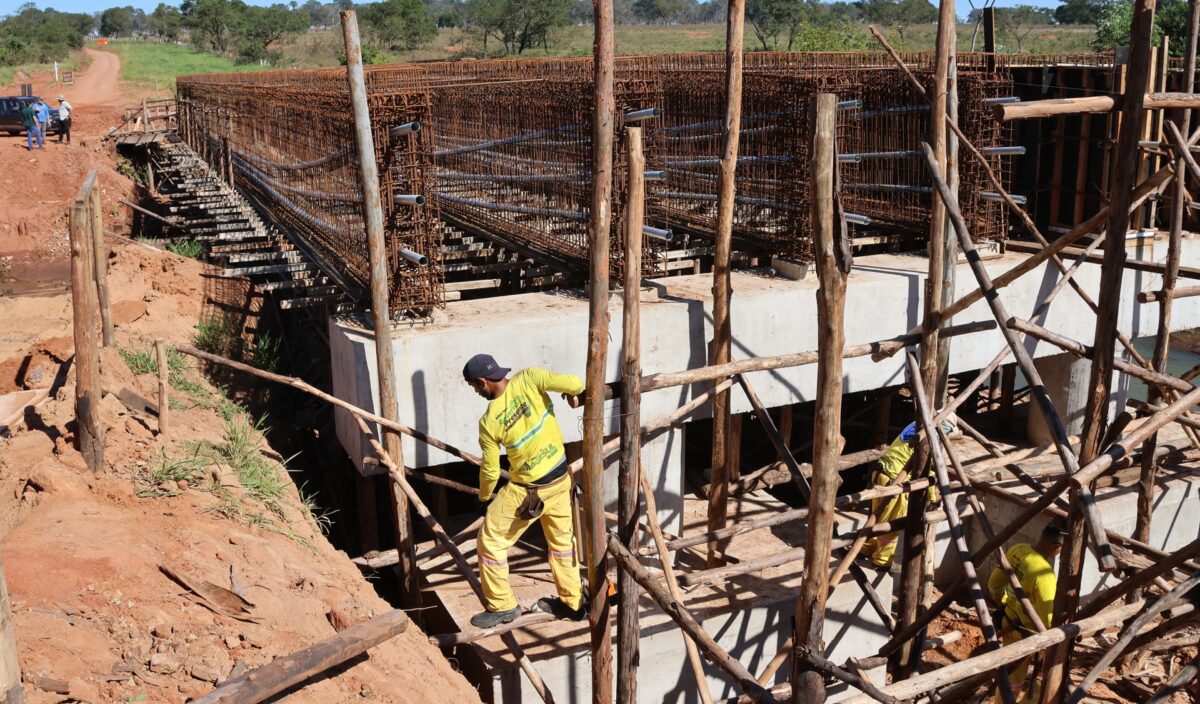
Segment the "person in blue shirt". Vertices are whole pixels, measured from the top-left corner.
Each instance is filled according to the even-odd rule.
[[[50,118],[50,107],[39,97],[34,104],[38,125],[39,131],[43,139],[48,136],[48,129]]]

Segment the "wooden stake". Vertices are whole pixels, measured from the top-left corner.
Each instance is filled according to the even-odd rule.
[[[840,234],[836,227],[836,124],[837,96],[831,93],[817,93],[809,98],[810,140],[813,149],[810,193],[813,207],[815,260],[820,286],[817,292],[819,345],[816,415],[814,421],[813,476],[806,540],[805,568],[809,578],[802,583],[796,606],[794,641],[798,651],[824,653],[824,614],[828,591],[828,568],[834,524],[834,505],[839,484],[838,461],[843,441],[840,431],[842,400],[842,358],[845,336],[843,324],[846,282],[850,264],[840,254]],[[794,701],[815,704],[825,702],[824,678],[804,658],[793,657],[791,681]]]
[[[731,292],[730,269],[733,221],[736,187],[735,177],[740,131],[745,0],[728,0],[727,12],[725,110],[722,133],[722,152],[719,164],[718,201],[713,268],[713,337],[710,354],[710,365],[720,365],[731,360],[731,325],[729,315]],[[713,407],[713,453],[707,525],[709,532],[724,527],[727,519],[729,470],[727,441],[730,431],[729,393],[717,395]],[[709,544],[708,566],[716,566],[718,545]]]
[[[370,266],[371,307],[374,335],[380,415],[392,421],[399,420],[394,353],[392,345],[386,235],[384,225],[377,163],[361,56],[361,44],[356,16],[353,11],[342,11],[341,18],[347,65],[347,79],[353,110],[356,144],[363,195],[363,218],[367,234]],[[396,515],[396,539],[400,561],[397,568],[406,604],[418,607],[420,600],[418,577],[413,552],[412,524],[409,507],[404,494],[393,487],[393,503]],[[383,443],[391,460],[399,467],[404,466],[402,447],[399,434],[383,429]]]
[[[169,399],[169,369],[167,348],[163,339],[155,339],[158,385],[158,428],[160,436],[166,436],[169,431],[169,418],[170,414]]]
[[[21,683],[21,674],[15,638],[11,609],[2,559],[0,559],[0,702],[7,704],[20,704],[24,701]]]
[[[621,444],[618,485],[618,536],[627,549],[636,550],[639,477],[641,473],[640,412],[640,302],[644,192],[644,160],[640,127],[626,127],[628,174],[624,237],[624,267],[621,366],[622,389]],[[636,704],[640,640],[638,621],[638,585],[627,572],[618,572],[619,604],[617,622],[617,703]]]
[[[218,688],[195,700],[195,704],[256,704],[354,658],[375,646],[405,632],[411,621],[403,610],[395,609],[358,624],[304,649],[269,662],[223,684]]]
[[[693,639],[713,663],[730,675],[742,691],[750,695],[756,700],[773,701],[768,693],[744,666],[720,647],[716,642],[691,615],[684,606],[674,599],[619,541],[615,536],[609,536],[608,549],[622,571],[628,572],[670,618]]]
[[[95,170],[89,172],[77,198],[71,206],[69,225],[71,248],[72,297],[76,384],[75,388],[77,428],[76,432],[77,446],[90,470],[97,473],[103,467],[104,445],[104,428],[99,413],[99,404],[102,394],[96,326],[97,290],[94,273],[95,258],[92,251],[95,241],[91,231],[93,223],[90,204],[96,181]]]
[[[91,250],[94,260],[93,271],[100,312],[103,346],[110,347],[113,343],[113,327],[107,278],[107,267],[108,251],[104,240],[102,215],[99,188],[92,188],[88,201],[90,220],[90,230],[93,241]]]
[[[1143,105],[1151,68],[1151,39],[1155,7],[1155,0],[1137,0],[1134,5],[1130,42],[1127,82],[1121,106],[1122,124],[1113,165],[1113,186],[1110,213],[1105,232],[1104,261],[1102,267],[1088,397],[1080,446],[1080,459],[1086,465],[1101,453],[1100,443],[1106,430],[1126,249],[1126,235],[1130,221],[1130,206],[1139,154],[1138,142],[1144,116]],[[1085,511],[1090,498],[1090,484],[1077,484],[1071,492],[1072,509],[1068,517],[1067,537],[1060,560],[1060,572],[1055,596],[1054,623],[1063,623],[1073,619],[1079,603],[1083,567]],[[1070,661],[1073,643],[1067,641],[1050,650],[1043,664],[1043,702],[1049,704],[1062,700],[1067,665]],[[1099,540],[1092,524],[1092,539]]]
[[[613,89],[614,71],[613,0],[594,0],[594,32],[592,134],[592,187],[589,218],[589,316],[583,426],[583,535],[587,542],[585,551],[592,661],[591,676],[591,696],[594,704],[608,704],[613,700],[612,683],[611,617],[608,594],[603,485],[604,457],[604,398],[609,316],[609,239],[611,224],[613,137],[615,110]]]

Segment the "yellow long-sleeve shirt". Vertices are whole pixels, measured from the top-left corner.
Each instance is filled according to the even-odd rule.
[[[889,479],[894,479],[899,476],[914,453],[914,447],[907,442],[897,437],[880,457],[878,461],[883,472]]]
[[[499,458],[501,445],[508,451],[511,479],[523,484],[532,483],[544,476],[565,459],[562,434],[557,422],[549,392],[580,394],[584,389],[583,380],[576,375],[552,373],[543,369],[529,368],[516,373],[508,382],[503,393],[491,401],[479,422],[479,442],[482,453],[480,472],[480,500],[490,500],[499,477]]]
[[[1008,548],[1006,554],[1022,588],[1028,596],[1035,610],[1042,620],[1045,627],[1050,628],[1057,581],[1051,563],[1029,544],[1021,543]],[[1036,630],[1034,624],[1030,622],[1003,570],[998,565],[989,576],[988,589],[994,601],[1002,606],[1008,619],[1029,630]]]

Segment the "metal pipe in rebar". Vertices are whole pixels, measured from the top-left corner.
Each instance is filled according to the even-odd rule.
[[[407,205],[421,206],[425,204],[425,196],[418,194],[396,194],[394,197],[395,202],[400,204]]]
[[[866,159],[915,158],[921,156],[921,152],[917,150],[909,150],[907,151],[888,151],[857,153],[839,154],[839,160],[842,157],[852,157],[855,162]]]
[[[776,200],[743,196],[735,196],[735,203],[746,205],[756,205],[784,210],[796,210],[795,206]],[[669,191],[662,194],[664,198],[708,202],[716,202],[719,197],[715,194]]]
[[[667,135],[667,138],[676,143],[696,142],[710,140],[719,140],[722,135],[721,131],[696,135],[682,136]],[[780,129],[782,125],[767,125],[763,126],[743,129],[739,130],[739,134],[743,136],[751,134],[768,132]]]
[[[894,192],[907,192],[927,194],[932,193],[932,187],[901,184],[867,183],[848,183],[841,186],[845,189],[854,190],[889,191]]]
[[[295,204],[249,169],[243,168],[243,176],[273,197],[278,202],[297,217],[320,229],[344,236],[353,237],[357,234],[352,230],[332,224],[312,214]]]
[[[666,172],[663,170],[644,171],[644,181],[650,181],[665,182],[667,179]]]
[[[724,122],[720,119],[709,120],[664,128],[663,132],[671,133],[701,129],[705,129],[717,127],[723,127]],[[793,113],[785,112],[771,112],[767,113],[760,113],[741,117],[741,124],[775,118],[784,117]]]
[[[272,161],[260,156],[251,154],[243,154],[242,156],[249,160],[269,167],[287,170],[301,170],[319,166],[347,155],[351,153],[354,147],[351,145],[325,156],[306,161],[285,163]],[[210,139],[210,143],[215,143],[215,140]]]
[[[562,127],[542,130],[490,141],[484,142],[449,150],[435,151],[434,157],[447,157],[487,149],[494,147],[524,142],[547,137],[570,130],[579,129],[580,125],[569,125]]]
[[[737,164],[758,163],[785,163],[795,159],[791,156],[782,156],[771,155],[767,156],[758,156],[738,157]],[[719,165],[720,159],[716,158],[701,158],[697,159],[686,159],[668,160],[667,166],[689,166],[712,165]]]
[[[668,243],[673,240],[673,233],[671,230],[658,228],[646,225],[643,225],[642,232],[645,236]]]
[[[851,99],[837,102],[836,106],[838,110],[857,109],[861,109],[863,105],[862,99]]]
[[[564,174],[476,174],[457,172],[438,172],[437,179],[443,181],[527,182],[583,181],[589,180],[592,175],[584,173]]]
[[[1000,193],[992,191],[982,191],[978,194],[982,199],[991,201],[1004,202],[1004,199]],[[1028,199],[1024,196],[1013,194],[1008,194],[1016,204],[1021,205],[1025,204]]]
[[[979,149],[980,153],[987,155],[1026,155],[1026,148],[1023,146],[1001,146],[997,147],[984,147]]]
[[[420,122],[414,121],[391,127],[389,130],[389,134],[392,139],[395,139],[405,135],[419,133],[421,129]]]
[[[428,258],[424,255],[407,248],[401,248],[399,251],[400,256],[404,259],[418,266],[427,266],[429,262]]]
[[[885,116],[899,114],[917,113],[927,111],[931,108],[929,104],[904,106],[861,112],[858,116],[862,118]]]
[[[502,212],[560,217],[577,220],[584,220],[588,217],[586,211],[572,211],[524,206],[509,205],[456,196],[442,192],[433,192],[438,198],[452,203]]]
[[[843,217],[847,222],[860,225],[868,225],[872,224],[872,219],[869,217],[864,215],[851,213],[843,213]]]
[[[1016,96],[1006,96],[1002,97],[995,97],[982,99],[981,102],[984,106],[1021,102],[1021,98]]]
[[[342,202],[357,203],[362,203],[361,196],[356,194],[346,194],[300,188],[279,181],[273,178],[263,171],[252,164],[244,161],[239,153],[233,151],[233,158],[235,169],[240,168],[248,173],[252,171],[262,180],[278,189],[311,198],[333,200]]]
[[[655,107],[627,112],[623,117],[625,123],[636,122],[657,118],[661,116],[661,110]]]

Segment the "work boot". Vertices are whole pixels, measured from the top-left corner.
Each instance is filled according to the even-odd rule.
[[[551,614],[560,620],[582,621],[586,618],[587,612],[585,607],[585,603],[581,601],[579,609],[572,609],[565,604],[559,597],[545,597],[538,600],[534,605],[530,611],[538,611]]]
[[[484,611],[471,617],[470,622],[473,626],[483,629],[493,628],[502,624],[511,622],[518,618],[523,612],[519,605],[509,610],[497,612]]]

